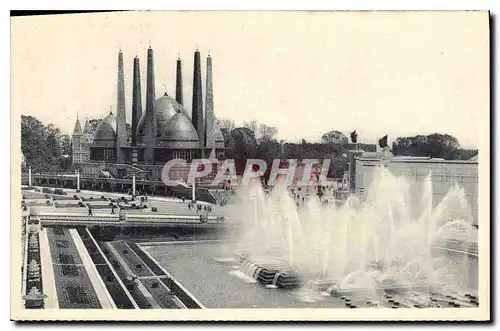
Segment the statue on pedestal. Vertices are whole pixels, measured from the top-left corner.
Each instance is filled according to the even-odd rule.
[[[358,135],[355,129],[354,131],[350,133],[351,142],[354,144],[358,143],[357,142],[357,137]]]

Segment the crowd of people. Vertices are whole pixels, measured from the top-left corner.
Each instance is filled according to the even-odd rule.
[[[207,212],[207,213],[212,211],[212,207],[209,205],[204,205],[191,201],[187,204],[187,206],[189,210],[193,209],[194,210],[198,213],[203,211]]]

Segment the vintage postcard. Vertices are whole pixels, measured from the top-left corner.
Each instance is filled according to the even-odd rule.
[[[139,11],[11,17],[11,106],[12,148],[11,317],[15,320],[273,321],[490,320],[490,79],[490,16],[486,11],[442,12],[209,12]]]

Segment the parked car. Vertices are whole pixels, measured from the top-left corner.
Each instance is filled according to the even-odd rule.
[[[59,195],[67,195],[67,191],[66,193],[64,190],[57,188],[59,189],[54,189],[53,193]]]

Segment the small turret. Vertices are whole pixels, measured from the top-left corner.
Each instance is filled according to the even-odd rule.
[[[81,136],[83,134],[80,122],[77,114],[77,119],[75,125],[73,133],[73,136]]]
[[[87,118],[84,125],[83,134],[87,135],[85,134],[90,134],[91,132],[91,127],[90,123],[88,119]]]

